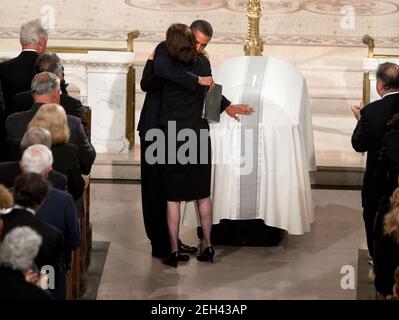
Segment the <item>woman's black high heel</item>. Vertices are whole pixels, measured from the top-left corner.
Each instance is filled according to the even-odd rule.
[[[166,265],[168,265],[176,268],[179,260],[179,253],[177,252],[173,252],[169,254],[170,255],[161,261]]]
[[[212,263],[213,263],[213,259],[215,252],[214,248],[212,246],[207,248],[203,251],[197,256],[197,260],[200,261],[206,262],[209,261]]]

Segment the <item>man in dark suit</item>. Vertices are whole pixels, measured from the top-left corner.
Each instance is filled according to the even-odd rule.
[[[64,256],[63,263],[60,270],[60,279],[58,287],[52,293],[56,299],[64,300],[66,291],[66,280],[67,272],[70,268],[71,255],[72,251],[80,246],[80,234],[78,221],[73,199],[71,195],[64,191],[58,190],[54,188],[50,188],[48,194],[41,207],[36,214],[37,218],[53,226],[63,234],[64,242]],[[38,173],[47,178],[52,169],[53,157],[50,149],[43,145],[33,145],[25,150],[21,162],[21,168],[24,173]]]
[[[200,77],[185,70],[177,65],[168,53],[165,42],[161,42],[147,61],[143,74],[141,85],[142,90],[146,92],[146,96],[138,125],[138,129],[140,138],[141,156],[141,181],[143,214],[146,233],[152,244],[152,255],[156,257],[166,257],[170,252],[170,244],[167,230],[166,215],[166,202],[161,180],[161,167],[157,164],[150,164],[146,162],[145,155],[146,151],[153,141],[146,141],[145,137],[148,131],[155,128],[159,128],[159,117],[161,106],[161,92],[163,84],[163,80],[169,80],[174,82],[193,92],[195,91],[198,85],[212,87],[213,83],[213,77]],[[196,38],[196,46],[198,54],[206,54],[204,50],[206,46],[211,39],[213,34],[213,30],[210,24],[203,20],[196,20],[191,26]],[[237,114],[249,115],[255,111],[247,105],[242,104],[234,105],[227,99],[223,95],[221,105],[221,112],[225,111],[231,117],[238,119]],[[179,249],[180,253],[195,253],[197,248],[186,245],[179,240]]]
[[[378,67],[377,74],[377,92],[383,99],[371,103],[365,106],[361,105],[352,107],[352,110],[358,122],[352,136],[352,146],[358,152],[367,152],[367,159],[362,190],[362,197],[363,215],[367,238],[367,244],[371,258],[374,254],[373,241],[373,229],[375,218],[378,208],[380,199],[382,195],[380,191],[373,182],[373,169],[377,153],[382,146],[383,138],[388,128],[387,122],[393,117],[393,115],[399,112],[399,66],[392,63],[383,63]]]
[[[60,80],[61,84],[61,88],[60,105],[65,109],[66,113],[80,118],[81,120],[83,116],[83,108],[82,104],[79,100],[74,98],[68,94],[64,77],[63,68],[60,61],[59,57],[55,54],[51,54],[45,53],[38,58],[36,62],[36,72],[39,73],[44,72],[48,72],[56,74]],[[33,99],[30,90],[19,93],[13,97],[13,106],[15,111],[18,112],[25,111],[31,108],[33,103]]]
[[[4,98],[5,107],[3,115],[0,114],[0,161],[5,161],[9,160],[8,152],[6,142],[5,122],[7,117],[14,112],[12,104],[12,100],[15,94],[30,89],[31,82],[35,74],[35,62],[39,55],[45,52],[47,44],[48,36],[47,32],[41,25],[41,21],[38,19],[23,24],[20,29],[20,42],[22,47],[22,51],[19,56],[10,60],[0,63],[0,82]]]
[[[52,142],[50,133],[46,129],[42,128],[30,128],[25,134],[21,142],[21,154],[29,147],[36,144],[41,144],[47,146],[50,150]],[[4,162],[0,163],[0,183],[9,188],[13,187],[15,179],[22,173],[19,161],[13,161],[11,162]],[[67,178],[65,175],[54,170],[51,170],[48,175],[48,178],[54,188],[65,191],[67,190]]]
[[[2,89],[1,80],[0,82],[0,114],[2,114],[4,112],[5,108],[3,93]]]
[[[13,113],[12,106],[12,100],[15,94],[25,91],[30,89],[31,82],[35,74],[35,63],[39,55],[46,51],[48,36],[47,31],[42,27],[40,19],[36,19],[22,25],[20,31],[20,41],[22,48],[21,54],[15,58],[4,62],[0,64],[0,79],[2,86],[5,102],[7,116]]]
[[[39,269],[45,266],[53,266],[56,272],[59,272],[62,261],[64,248],[62,233],[49,224],[40,220],[35,216],[48,193],[51,184],[42,176],[38,174],[31,173],[21,175],[16,179],[14,193],[15,206],[11,212],[2,216],[4,225],[2,235],[2,240],[13,228],[26,226],[31,228],[37,232],[42,238],[42,243],[40,247],[39,252],[35,260],[35,263]]]
[[[59,104],[60,100],[60,83],[59,79],[54,73],[44,72],[35,76],[32,82],[32,95],[34,100],[34,104],[30,110],[14,114],[8,117],[6,121],[7,140],[13,160],[17,159],[20,155],[19,148],[19,144],[22,137],[26,131],[28,125],[38,110],[43,104],[50,103],[54,103]],[[88,138],[80,119],[71,115],[67,115],[68,125],[71,132],[70,142],[78,147],[78,156],[82,174],[89,175],[96,156],[95,150]]]
[[[5,132],[5,122],[6,118],[5,111],[5,107],[2,89],[1,82],[0,80],[0,152],[0,163],[7,160],[8,154],[7,146],[5,140],[6,133]]]

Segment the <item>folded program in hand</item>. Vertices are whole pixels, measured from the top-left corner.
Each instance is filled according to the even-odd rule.
[[[207,119],[209,123],[216,123],[220,122],[220,111],[222,96],[222,85],[215,84],[212,90],[208,90],[205,97],[202,118]]]

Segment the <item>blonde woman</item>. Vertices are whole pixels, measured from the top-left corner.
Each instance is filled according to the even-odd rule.
[[[375,274],[375,285],[378,297],[383,299],[393,294],[394,280],[394,275],[395,271],[399,265],[399,188],[397,188],[391,196],[391,210],[386,215],[384,219],[383,236],[375,252],[375,264],[374,268]]]
[[[0,215],[8,210],[13,207],[14,202],[12,194],[10,193],[6,187],[1,184],[0,185]]]
[[[46,104],[41,106],[29,124],[28,129],[35,127],[39,127],[47,129],[50,133],[52,137],[52,145],[51,150],[54,158],[53,169],[66,175],[68,180],[68,191],[73,197],[75,201],[81,197],[83,193],[85,183],[81,173],[78,155],[78,147],[69,143],[70,135],[70,130],[68,126],[67,117],[64,109],[59,104]]]

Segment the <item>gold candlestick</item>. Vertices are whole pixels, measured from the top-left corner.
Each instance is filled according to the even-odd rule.
[[[248,31],[246,39],[244,45],[244,51],[245,55],[250,56],[261,56],[263,51],[263,41],[260,37],[260,28],[259,30],[260,22],[260,18],[262,15],[262,11],[261,0],[248,0],[248,1],[245,7],[246,9],[246,14],[248,18]]]

